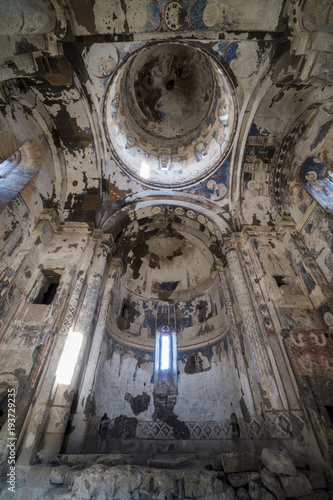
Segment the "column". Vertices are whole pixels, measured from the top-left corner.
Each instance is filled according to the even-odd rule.
[[[261,394],[263,408],[266,410],[271,410],[279,407],[279,396],[277,388],[271,368],[265,345],[260,330],[260,326],[255,313],[250,294],[236,250],[233,246],[227,249],[226,257],[229,269],[232,277],[235,294],[235,300],[237,300],[250,352]]]
[[[43,436],[43,448],[38,454],[40,459],[44,461],[54,457],[60,451],[70,413],[74,395],[77,390],[86,365],[92,341],[92,330],[94,318],[101,293],[108,252],[105,246],[97,244],[90,272],[88,276],[88,283],[79,312],[73,327],[68,333],[62,354],[57,368],[56,377],[57,390],[50,409],[49,420]],[[68,367],[72,368],[67,374]]]
[[[72,421],[72,427],[73,431],[69,436],[66,449],[66,453],[73,454],[77,454],[82,453],[88,420],[90,416],[89,403],[93,400],[94,388],[102,345],[105,333],[105,326],[110,302],[111,294],[122,264],[120,260],[114,260],[111,264],[104,291],[97,323],[94,334],[93,344],[90,352],[84,377],[78,398],[78,406]]]
[[[244,394],[245,401],[248,409],[251,414],[260,413],[260,404],[261,398],[258,384],[255,384],[254,390],[252,391],[249,381],[249,377],[246,366],[243,349],[240,340],[239,334],[237,327],[233,309],[232,302],[227,281],[223,271],[219,271],[219,275],[222,287],[228,320],[230,327],[231,335],[236,359],[238,374],[240,381],[242,393]]]
[[[35,461],[39,443],[43,436],[43,449],[38,452],[38,458],[43,461],[52,458],[60,451],[73,399],[91,344],[90,335],[104,274],[109,248],[92,239],[84,257],[61,330],[56,336],[49,361],[45,367],[44,372],[36,392],[36,400],[26,419],[26,427],[20,454],[18,458],[18,464],[30,464]],[[83,284],[87,285],[83,291]]]

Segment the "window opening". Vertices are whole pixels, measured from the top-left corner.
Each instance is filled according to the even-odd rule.
[[[35,298],[33,302],[35,304],[39,304],[50,305],[53,301],[57,291],[59,285],[60,279],[60,275],[56,273],[52,274],[47,274],[43,270],[44,277],[41,284],[39,291]]]
[[[333,425],[333,406],[325,406],[328,416],[332,425]]]
[[[163,334],[161,337],[161,357],[160,362],[161,366],[161,370],[168,370],[170,367],[170,336],[168,335]]]
[[[278,287],[280,287],[284,285],[285,285],[289,284],[285,281],[286,277],[284,276],[277,275],[273,275],[273,279],[274,278],[276,282]]]
[[[176,388],[177,386],[177,342],[175,329],[174,329],[168,325],[164,325],[156,330],[155,344],[155,363],[154,386],[155,392],[169,390],[167,391],[177,392]]]
[[[31,142],[27,142],[19,150],[15,151],[13,155],[1,162],[1,157],[0,160],[0,212],[12,201],[16,198],[21,191],[37,173],[41,167],[42,161],[39,153],[35,145]]]

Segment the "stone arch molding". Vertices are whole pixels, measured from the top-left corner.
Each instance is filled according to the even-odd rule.
[[[299,118],[294,126],[288,133],[283,141],[272,182],[272,189],[277,210],[280,215],[286,214],[291,215],[297,224],[311,208],[314,200],[327,212],[332,213],[333,184],[330,176],[333,166],[333,104],[332,100],[310,106]]]
[[[214,307],[211,298],[219,296],[219,270],[225,266],[225,260],[222,249],[223,240],[230,230],[227,222],[209,206],[199,205],[188,195],[171,198],[157,195],[123,202],[118,208],[105,216],[100,226],[103,232],[111,233],[115,242],[114,257],[122,260],[123,267],[113,293],[112,306],[108,321],[108,330],[115,341],[150,351],[153,349],[150,334],[150,327],[160,307],[170,303],[175,304],[180,319],[184,310],[199,311],[193,324],[183,329],[179,345],[181,349],[193,348],[202,342],[204,332],[207,338],[206,321],[214,324],[214,340],[224,331],[219,316],[223,305]],[[194,332],[202,332],[198,335],[193,342]],[[133,322],[133,317],[140,318]],[[198,314],[204,315],[199,319]]]
[[[146,191],[143,195],[139,193],[120,200],[97,215],[97,227],[106,233],[111,233],[114,239],[121,229],[123,223],[128,217],[133,218],[135,212],[145,209],[149,215],[159,214],[161,207],[172,207],[176,215],[185,217],[189,220],[194,220],[201,224],[206,225],[210,232],[215,235],[221,247],[223,245],[223,236],[229,236],[233,230],[231,218],[229,212],[224,212],[212,202],[200,200],[200,206],[193,195],[185,193],[180,194],[175,192],[166,194],[162,193],[156,194],[156,191]]]

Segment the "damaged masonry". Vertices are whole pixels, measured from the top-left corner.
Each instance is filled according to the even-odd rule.
[[[207,0],[85,0],[7,0],[0,3],[0,500],[15,492],[16,500],[86,499],[112,500],[167,499],[244,500],[297,498],[333,499],[333,103],[332,42],[333,8],[331,0],[312,1],[276,0],[227,1]]]

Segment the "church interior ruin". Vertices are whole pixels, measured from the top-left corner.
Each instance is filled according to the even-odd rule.
[[[0,13],[0,499],[35,500],[169,500],[174,499],[233,500],[333,499],[333,35],[333,2],[325,0],[1,0]]]

